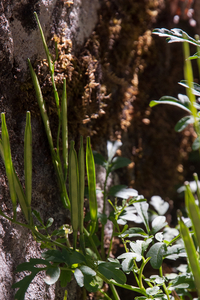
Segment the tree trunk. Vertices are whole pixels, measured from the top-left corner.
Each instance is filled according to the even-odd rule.
[[[38,75],[51,121],[54,139],[57,131],[57,116],[50,81],[45,64],[45,54],[33,12],[37,12],[51,51],[55,55],[53,38],[57,41],[60,55],[55,70],[55,78],[59,93],[61,93],[63,77],[67,77],[69,133],[69,140],[74,139],[78,143],[80,135],[92,137],[93,148],[106,155],[106,140],[122,139],[122,155],[131,159],[132,163],[128,169],[118,174],[122,182],[133,187],[146,197],[158,194],[164,197],[171,197],[175,195],[174,186],[182,182],[185,177],[181,167],[191,149],[192,127],[182,134],[175,133],[173,128],[183,112],[169,107],[159,107],[152,110],[148,106],[150,101],[167,94],[176,97],[179,92],[185,93],[176,83],[183,78],[181,45],[167,45],[163,39],[152,36],[151,32],[154,27],[173,27],[173,16],[170,12],[170,1],[158,0],[78,0],[70,1],[56,0],[48,1],[40,0],[0,1],[0,111],[5,112],[11,143],[14,165],[24,186],[23,163],[23,140],[25,124],[25,115],[27,110],[31,111],[33,136],[33,189],[32,202],[33,208],[39,210],[45,222],[50,217],[54,218],[56,227],[70,222],[69,215],[62,207],[58,194],[58,189],[49,151],[48,145],[27,64],[27,57],[31,60]],[[7,220],[0,217],[0,272],[1,276],[0,287],[0,300],[14,300],[14,292],[11,285],[23,276],[14,272],[16,266],[32,257],[40,257],[41,251],[28,230],[12,224]],[[57,285],[48,287],[43,283],[42,274],[34,279],[27,292],[25,299],[63,299],[64,290]],[[0,160],[0,196],[1,210],[9,216],[13,215],[4,166]],[[81,291],[73,280],[68,286],[68,300],[82,299]],[[189,27],[187,20],[182,20],[180,25],[193,36],[195,30]],[[18,208],[19,221],[24,219]]]

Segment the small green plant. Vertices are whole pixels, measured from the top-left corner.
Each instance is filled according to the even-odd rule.
[[[42,255],[42,259],[31,259],[17,267],[17,272],[30,271],[29,275],[13,285],[13,288],[18,288],[14,298],[20,300],[24,299],[27,288],[37,273],[43,271],[47,272],[44,281],[48,284],[53,284],[59,280],[61,287],[65,287],[74,275],[78,285],[93,293],[101,292],[101,299],[110,299],[120,300],[116,286],[140,294],[134,299],[173,299],[191,297],[189,292],[195,290],[196,279],[199,275],[199,268],[193,269],[193,260],[188,260],[193,273],[191,273],[189,268],[177,268],[177,272],[172,274],[163,274],[163,260],[168,259],[177,259],[191,254],[196,257],[196,248],[185,247],[179,233],[178,228],[172,230],[167,224],[163,208],[166,212],[167,205],[164,201],[159,202],[152,199],[151,203],[160,215],[150,211],[149,206],[143,196],[139,196],[137,191],[120,185],[112,187],[107,192],[107,181],[109,174],[119,168],[127,166],[130,162],[128,159],[116,156],[116,151],[122,145],[117,140],[115,143],[107,142],[108,156],[107,161],[101,154],[92,152],[89,136],[86,141],[86,154],[82,137],[78,154],[74,147],[74,141],[70,141],[70,150],[68,154],[67,104],[66,87],[66,80],[64,80],[61,105],[54,80],[54,63],[49,52],[37,15],[35,14],[38,23],[48,62],[56,104],[58,117],[58,126],[56,148],[54,147],[49,120],[39,82],[30,62],[28,62],[50,149],[53,163],[58,181],[63,208],[71,210],[71,226],[63,225],[52,232],[49,229],[54,221],[50,217],[45,225],[39,213],[31,208],[32,175],[31,120],[30,113],[27,111],[27,117],[24,142],[24,154],[25,194],[14,169],[11,156],[9,137],[4,114],[1,114],[2,139],[0,141],[0,153],[5,164],[6,172],[9,184],[10,195],[13,206],[13,218],[10,218],[0,210],[1,215],[10,221],[30,229],[36,241],[41,244],[41,248],[47,249]],[[103,192],[103,211],[100,215],[97,209],[95,163],[105,167],[106,177]],[[109,219],[113,225],[113,231],[108,252],[105,254],[104,243],[104,227]],[[113,237],[118,237],[124,245],[124,252],[116,258],[111,257]],[[85,166],[87,175],[89,210],[89,218],[84,218]],[[18,222],[16,210],[17,198],[22,209],[27,224]],[[180,216],[180,231],[184,241],[186,236],[191,237],[187,229],[191,224],[184,224]],[[145,277],[145,271],[147,264],[151,264],[152,270],[158,274]],[[197,226],[196,215],[192,215],[190,206],[188,204],[189,215],[193,223],[193,228]],[[134,275],[135,281],[134,285],[125,283],[130,272]],[[110,214],[106,215],[105,206],[108,200],[113,209]],[[129,221],[141,224],[136,227],[129,227]],[[103,288],[105,283],[109,285],[110,291],[106,292]],[[62,152],[59,142],[62,131]],[[194,229],[194,237],[199,239],[198,234]],[[188,200],[191,196],[187,186],[187,194]],[[114,203],[109,199],[110,195],[115,198]],[[101,230],[100,241],[97,233]],[[64,298],[66,300],[68,295],[66,291]],[[72,232],[73,242],[69,237]],[[67,182],[69,187],[69,195],[67,191]]]
[[[187,112],[188,115],[182,118],[178,122],[175,127],[176,132],[180,132],[186,128],[190,124],[194,124],[194,127],[197,134],[197,137],[193,144],[192,149],[196,150],[200,148],[200,128],[199,130],[200,113],[197,111],[200,110],[200,106],[196,100],[195,96],[200,96],[200,85],[193,82],[193,73],[192,69],[191,60],[197,59],[197,63],[199,70],[200,75],[200,41],[198,36],[194,39],[188,36],[186,32],[185,32],[180,29],[176,29],[168,30],[163,28],[161,29],[154,29],[153,33],[162,37],[166,37],[169,43],[178,42],[182,42],[183,44],[184,54],[185,58],[184,71],[185,80],[180,81],[179,84],[186,87],[186,91],[187,95],[178,94],[178,99],[170,96],[163,96],[158,100],[154,100],[150,102],[150,107],[160,104],[168,104],[176,106]],[[192,56],[190,56],[189,43],[195,45],[197,48],[197,52]]]
[[[190,124],[194,124],[194,128],[197,134],[197,137],[192,146],[193,150],[196,150],[200,148],[200,111],[200,106],[197,102],[195,96],[200,96],[200,85],[193,82],[193,72],[191,62],[191,60],[196,59],[200,75],[200,41],[197,35],[195,40],[189,36],[183,31],[180,29],[176,29],[168,30],[163,28],[161,29],[155,29],[153,33],[167,38],[168,43],[177,42],[183,42],[185,59],[184,71],[185,79],[178,83],[187,88],[186,89],[187,95],[178,95],[178,99],[167,96],[163,97],[157,101],[151,101],[150,106],[152,107],[158,104],[169,104],[174,105],[186,111],[189,115],[186,116],[179,120],[175,127],[175,131],[179,132],[186,128]],[[185,202],[188,215],[191,221],[190,230],[186,225],[183,220],[180,212],[178,212],[178,217],[181,237],[183,239],[188,261],[188,266],[192,273],[194,280],[198,297],[200,297],[200,263],[199,259],[200,243],[199,227],[200,225],[200,194],[198,178],[197,174],[194,174],[195,184],[196,182],[196,188],[195,188],[198,201],[198,205],[197,205],[188,182],[185,183]],[[190,56],[189,43],[195,45],[197,48],[197,52],[192,56]]]

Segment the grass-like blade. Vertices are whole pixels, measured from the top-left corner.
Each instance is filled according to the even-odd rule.
[[[65,182],[67,177],[68,161],[68,133],[67,116],[67,102],[66,85],[66,79],[64,79],[63,84],[63,90],[62,97],[61,110],[62,128],[62,137],[63,155],[64,175],[65,180]]]
[[[70,145],[69,162],[69,195],[71,203],[71,219],[73,231],[73,244],[74,250],[76,249],[77,237],[78,228],[79,224],[79,206],[78,201],[79,193],[78,188],[79,190],[79,184],[78,167],[77,156],[76,152],[74,148],[74,141],[71,141]]]
[[[24,165],[25,183],[26,199],[28,211],[29,213],[29,221],[30,221],[32,217],[31,214],[31,208],[32,188],[32,137],[31,120],[31,116],[30,112],[27,112],[26,119],[26,123],[24,141]]]
[[[94,159],[91,147],[90,141],[90,137],[87,137],[86,154],[86,165],[88,182],[89,200],[90,212],[91,222],[91,226],[90,231],[91,235],[94,233],[96,225],[97,219],[97,208],[96,189],[96,177],[95,168]]]
[[[194,173],[193,176],[197,186],[197,192],[196,190],[198,201],[199,207],[200,209],[200,190],[199,181],[197,173]]]
[[[16,193],[21,207],[23,213],[27,222],[29,222],[28,211],[25,196],[22,186],[14,169],[14,184]],[[4,164],[5,164],[4,154],[2,142],[0,139],[0,154],[3,160]]]
[[[1,121],[2,139],[3,151],[5,166],[6,170],[6,174],[8,179],[10,194],[13,207],[14,217],[15,220],[16,218],[16,211],[17,199],[14,182],[14,170],[11,156],[11,152],[9,138],[6,122],[5,117],[5,113],[1,113]]]
[[[179,220],[180,230],[181,236],[184,242],[185,248],[187,255],[188,260],[192,273],[194,277],[194,281],[196,286],[197,294],[198,292],[198,297],[200,297],[200,267],[194,243],[190,234],[189,230],[182,220],[181,217],[182,216],[179,216]]]
[[[199,208],[195,202],[195,199],[191,191],[189,182],[188,184],[187,182],[185,185],[185,202],[188,213],[189,216],[192,222],[194,232],[197,243],[200,248],[200,230],[199,232],[200,224],[200,212]]]
[[[43,97],[38,79],[29,59],[28,58],[28,63],[31,75],[35,90],[37,99],[39,105],[40,111],[43,121],[45,128],[46,133],[50,148],[52,155],[55,159],[55,153],[54,149],[52,136],[50,126],[49,120],[46,109],[45,104]]]
[[[79,176],[79,222],[80,238],[80,242],[82,250],[85,251],[84,242],[83,228],[84,212],[84,201],[85,183],[85,168],[84,151],[83,142],[83,138],[81,135],[81,140],[79,152],[78,157]]]
[[[59,120],[60,118],[60,113],[59,102],[59,98],[55,83],[54,78],[54,63],[52,63],[51,55],[50,55],[49,51],[44,35],[39,19],[36,12],[34,12],[35,17],[39,27],[40,33],[42,40],[45,51],[47,58],[48,63],[51,75],[52,82],[53,86],[54,95],[58,112]]]
[[[43,44],[47,58],[50,71],[52,71],[53,66],[51,61],[51,57],[49,51],[44,35],[39,19],[36,12],[34,12],[39,29]]]

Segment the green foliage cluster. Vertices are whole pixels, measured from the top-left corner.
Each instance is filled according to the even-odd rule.
[[[69,209],[71,214],[71,226],[63,225],[53,231],[49,230],[53,223],[53,218],[49,218],[45,225],[38,211],[31,209],[32,179],[32,146],[31,117],[28,111],[27,115],[24,142],[24,158],[25,192],[24,192],[13,165],[12,160],[8,132],[6,124],[5,115],[1,114],[1,124],[2,134],[0,142],[0,153],[5,165],[9,185],[10,195],[13,206],[13,219],[9,217],[0,210],[0,215],[12,222],[30,229],[35,239],[45,251],[42,255],[42,259],[31,259],[17,267],[17,272],[29,271],[31,273],[13,285],[17,290],[14,299],[23,300],[27,289],[29,285],[38,272],[45,271],[46,275],[44,281],[50,285],[58,281],[62,287],[66,287],[73,275],[79,286],[92,293],[101,292],[101,299],[110,299],[120,300],[116,286],[138,293],[137,300],[148,299],[158,299],[167,300],[192,298],[191,292],[195,290],[200,298],[200,273],[199,260],[200,238],[198,230],[200,223],[200,210],[191,191],[189,184],[185,184],[185,199],[189,218],[186,223],[179,212],[179,223],[177,228],[169,228],[164,215],[168,208],[168,204],[158,197],[153,197],[150,203],[154,208],[153,213],[143,196],[139,196],[136,190],[121,185],[112,187],[107,192],[107,182],[109,174],[119,168],[127,166],[130,162],[128,159],[114,156],[121,145],[118,141],[112,143],[108,141],[107,145],[108,157],[107,161],[100,153],[92,152],[89,136],[86,142],[86,152],[84,152],[84,145],[82,137],[78,154],[74,147],[74,140],[70,144],[70,150],[68,155],[67,103],[66,88],[66,80],[64,80],[61,105],[54,80],[54,63],[48,49],[37,15],[35,14],[38,23],[48,62],[57,109],[58,119],[58,128],[56,149],[53,142],[50,125],[38,79],[29,60],[29,66],[48,141],[60,191],[60,195],[64,209]],[[200,46],[200,42],[193,39],[180,30],[176,29],[169,31],[165,29],[156,29],[154,33],[168,37],[171,42],[184,41],[186,59],[185,70],[186,81],[180,83],[188,88],[187,96],[180,95],[178,99],[170,97],[164,97],[157,101],[152,101],[150,105],[163,104],[169,103],[182,108],[190,115],[180,120],[175,128],[179,131],[183,129],[190,123],[194,124],[199,138],[199,106],[196,102],[195,96],[200,88],[192,82],[192,70],[188,56],[188,42]],[[97,209],[95,163],[105,168],[106,176],[103,192],[103,211],[100,215]],[[187,257],[188,264],[180,265],[174,273],[163,274],[163,260],[174,260]],[[108,253],[105,253],[104,244],[104,227],[109,219],[113,225],[113,231]],[[122,254],[115,258],[111,257],[112,244],[114,236],[120,238],[124,246]],[[84,218],[85,184],[85,166],[87,177],[89,208],[89,214]],[[18,199],[27,224],[18,222],[16,210]],[[145,277],[145,267],[150,264],[152,269],[152,274],[158,274]],[[127,277],[131,272],[135,279],[135,285],[127,284]],[[113,209],[110,214],[106,215],[105,206],[108,200]],[[197,175],[195,175],[197,186],[197,195],[200,204],[200,194]],[[105,292],[103,287],[105,283],[109,285],[111,291]],[[139,224],[134,227],[129,227],[129,221]],[[115,202],[110,201],[108,196],[114,196]],[[70,233],[73,237],[73,247],[71,244]],[[62,152],[60,148],[60,135],[62,142]],[[67,300],[67,289],[63,299]],[[69,195],[66,187],[67,183],[69,187]],[[100,240],[97,234],[101,230]],[[195,58],[199,59],[198,51]],[[199,139],[196,143],[200,145]]]

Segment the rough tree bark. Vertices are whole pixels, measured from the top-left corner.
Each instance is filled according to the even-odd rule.
[[[9,0],[0,2],[0,112],[5,112],[11,141],[14,164],[23,184],[24,181],[23,168],[23,138],[25,123],[25,112],[31,110],[33,135],[33,207],[40,211],[44,221],[53,216],[56,226],[69,222],[69,215],[62,209],[48,147],[26,61],[30,58],[38,74],[53,126],[51,131],[56,132],[57,121],[51,86],[44,61],[45,55],[33,13],[35,10],[38,14],[49,46],[54,54],[53,38],[57,40],[60,56],[55,70],[58,89],[61,92],[63,76],[68,80],[69,136],[78,142],[80,135],[91,135],[93,147],[104,154],[107,140],[123,139],[122,155],[131,159],[132,163],[128,169],[119,174],[122,182],[137,189],[147,197],[157,194],[169,198],[174,196],[174,186],[183,181],[184,175],[182,166],[191,148],[190,142],[193,133],[191,128],[181,134],[174,133],[173,127],[181,115],[180,111],[169,108],[156,108],[152,111],[148,106],[150,100],[157,99],[166,94],[177,96],[178,91],[183,92],[177,85],[178,80],[183,79],[181,45],[167,45],[164,40],[152,37],[151,30],[155,27],[173,27],[173,17],[170,13],[170,1],[160,0],[76,0],[72,1],[56,0]],[[14,300],[14,292],[10,286],[23,275],[14,274],[16,266],[32,257],[40,257],[40,249],[27,230],[14,226],[4,219],[0,217],[0,300]],[[56,286],[46,287],[40,274],[34,281],[27,292],[26,299],[63,299],[63,290]],[[8,186],[2,161],[0,161],[0,200],[1,208],[8,216],[12,214]],[[68,287],[68,300],[82,299],[81,291],[73,280]],[[187,20],[182,20],[179,25],[193,35],[196,31],[189,27]],[[199,17],[197,13],[197,31],[199,31]],[[19,218],[23,218],[19,210]],[[198,0],[195,5],[200,5]]]

